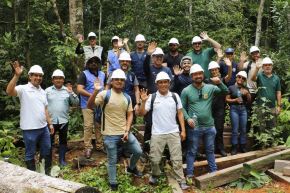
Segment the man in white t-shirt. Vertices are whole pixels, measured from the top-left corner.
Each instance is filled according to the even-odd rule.
[[[150,156],[152,171],[152,175],[149,180],[149,183],[153,185],[157,184],[157,179],[160,174],[160,170],[159,166],[165,146],[168,145],[171,159],[173,166],[174,174],[176,179],[179,183],[182,189],[186,189],[190,188],[186,184],[183,172],[182,163],[182,158],[181,141],[185,140],[186,136],[184,123],[184,119],[182,111],[182,104],[179,96],[175,93],[169,92],[170,83],[170,79],[169,75],[165,72],[159,72],[156,77],[155,82],[159,91],[148,96],[147,94],[147,90],[142,89],[141,93],[141,97],[142,103],[140,109],[140,114],[144,115],[152,109],[152,134],[150,144]],[[179,127],[176,120],[176,115],[177,115],[181,128],[181,132],[179,131]],[[151,102],[153,99],[153,103]]]
[[[43,75],[44,74],[41,67],[39,65],[35,65],[31,67],[28,73],[29,77],[29,81],[28,84],[15,86],[23,71],[23,67],[16,60],[13,65],[15,73],[12,79],[9,83],[7,87],[6,91],[9,96],[18,96],[20,100],[20,127],[23,132],[23,137],[25,145],[25,159],[28,170],[36,171],[34,156],[35,157],[37,143],[40,145],[40,153],[41,159],[45,159],[45,173],[49,175],[51,166],[50,151],[51,147],[50,140],[50,132],[53,133],[54,129],[49,116],[47,108],[48,104],[45,91],[41,88],[40,84],[42,83]]]

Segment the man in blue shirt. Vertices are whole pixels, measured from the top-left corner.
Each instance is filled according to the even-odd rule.
[[[45,90],[46,92],[48,103],[48,111],[50,115],[55,131],[51,137],[52,146],[53,145],[55,133],[57,130],[59,133],[59,163],[62,167],[66,165],[65,156],[67,148],[67,138],[68,124],[70,105],[78,105],[79,101],[78,97],[73,91],[71,86],[67,87],[63,86],[65,77],[63,72],[58,69],[53,72],[52,77],[53,86],[49,87]]]

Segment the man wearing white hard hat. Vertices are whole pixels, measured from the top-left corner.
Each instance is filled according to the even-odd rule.
[[[82,111],[84,123],[84,140],[85,150],[84,154],[86,158],[90,158],[92,154],[92,150],[93,148],[92,143],[93,135],[93,131],[95,128],[96,149],[102,151],[103,147],[102,139],[99,125],[101,121],[100,119],[95,119],[94,114],[94,110],[98,114],[100,110],[93,107],[88,106],[88,99],[92,94],[94,90],[94,83],[97,79],[104,87],[106,83],[106,74],[99,69],[101,62],[100,58],[95,56],[89,59],[86,64],[86,69],[81,73],[79,77],[77,86],[77,90],[80,95],[80,104]]]
[[[157,91],[157,87],[155,83],[156,77],[158,73],[163,72],[167,73],[169,75],[170,79],[172,79],[172,75],[171,70],[167,67],[163,66],[163,61],[164,53],[162,49],[158,47],[156,42],[150,42],[147,51],[147,55],[144,62],[144,71],[147,78],[147,84],[148,92],[149,94],[153,93]],[[149,111],[144,118],[145,122],[144,140],[144,144],[143,149],[145,155],[149,153],[150,146],[147,142],[151,137],[151,131],[152,123],[151,118],[151,114]],[[151,65],[151,57],[153,62]]]
[[[20,127],[23,132],[23,137],[25,145],[25,160],[28,170],[36,171],[35,161],[36,149],[38,143],[40,146],[40,153],[41,159],[45,159],[45,174],[50,175],[51,162],[50,155],[51,146],[50,141],[50,134],[54,133],[53,125],[48,112],[47,106],[48,104],[45,91],[41,88],[40,84],[42,83],[44,73],[42,69],[39,65],[35,65],[31,67],[28,73],[29,79],[28,84],[15,86],[23,71],[23,67],[16,60],[13,64],[14,71],[14,75],[12,79],[9,83],[7,87],[6,91],[9,96],[18,96],[20,100]]]
[[[257,73],[261,67],[261,66],[257,66],[251,78],[252,80],[257,82],[258,91],[256,100],[258,105],[261,105],[265,103],[265,105],[269,108],[270,108],[272,112],[273,118],[266,113],[261,115],[261,112],[258,113],[264,118],[269,116],[269,120],[266,120],[266,127],[268,127],[263,129],[271,129],[276,126],[276,118],[279,113],[280,113],[281,109],[281,86],[280,79],[277,75],[273,73],[273,61],[268,57],[266,57],[262,60],[262,72]],[[264,99],[268,100],[265,102]]]
[[[206,84],[203,82],[204,78],[204,70],[199,64],[195,64],[191,67],[190,72],[193,82],[192,84],[188,86],[182,91],[181,96],[181,102],[182,100],[184,118],[186,122],[187,142],[187,155],[186,159],[187,165],[186,174],[190,182],[194,174],[194,170],[193,166],[198,150],[199,142],[200,138],[204,140],[203,143],[205,147],[205,151],[210,173],[217,171],[217,166],[215,161],[214,148],[214,144],[216,132],[214,121],[212,114],[212,102],[214,97],[218,94],[226,94],[228,91],[227,87],[223,84],[219,77],[215,77],[211,78],[212,84]]]
[[[59,163],[61,167],[67,165],[65,161],[65,156],[67,149],[67,134],[68,130],[69,112],[71,105],[77,106],[79,103],[79,99],[77,95],[73,92],[72,87],[65,87],[64,84],[65,77],[63,71],[58,69],[53,72],[52,76],[52,80],[53,86],[48,87],[45,91],[47,96],[48,104],[48,111],[50,115],[52,123],[54,127],[55,131],[51,137],[51,144],[53,147],[55,134],[58,130],[59,134]]]
[[[95,56],[99,57],[101,60],[102,56],[103,47],[98,45],[97,45],[96,41],[97,42],[96,38],[97,38],[96,34],[94,32],[90,32],[88,35],[89,45],[87,46],[83,46],[82,48],[81,44],[82,44],[84,40],[83,35],[78,35],[78,44],[75,53],[78,54],[84,54],[85,58],[85,63],[83,64],[86,64],[87,60]]]
[[[96,95],[95,102],[96,105],[101,105],[103,110],[103,114],[102,133],[104,137],[104,144],[106,148],[107,153],[108,165],[109,184],[112,190],[118,190],[117,173],[117,151],[120,144],[132,154],[130,159],[130,163],[126,170],[127,172],[139,177],[144,175],[136,169],[136,164],[142,154],[142,150],[138,141],[135,137],[130,131],[133,118],[133,113],[132,102],[129,96],[125,93],[123,91],[125,85],[126,77],[125,73],[120,69],[116,69],[118,70],[113,71],[111,78],[111,89],[102,91],[97,96],[96,94],[102,89],[102,85],[97,81],[95,82],[94,89],[94,94],[92,97]]]
[[[164,55],[164,64],[165,62],[167,64],[167,68],[168,66],[173,74],[173,67],[175,66],[179,66],[182,58],[183,56],[183,54],[179,53],[178,49],[180,44],[179,43],[178,39],[174,38],[171,38],[168,43],[169,49],[169,53],[168,53]]]
[[[121,53],[125,51],[126,50],[122,47],[126,46],[125,47],[128,53],[129,52],[130,52],[128,45],[128,38],[124,38],[124,40],[123,40],[117,36],[113,36],[111,39],[112,47],[112,49],[108,51],[107,61],[108,59],[107,66],[107,75],[111,74],[114,70],[119,69],[120,69],[119,57]]]
[[[134,72],[138,80],[139,84],[139,88],[147,88],[147,84],[146,77],[144,72],[144,68],[143,66],[147,52],[145,49],[145,44],[146,40],[144,36],[145,35],[139,34],[135,37],[136,50],[132,52],[131,53],[130,55],[132,60],[131,61],[131,66],[132,72]]]
[[[177,94],[169,91],[170,83],[171,79],[167,73],[162,71],[157,74],[155,82],[159,91],[148,96],[147,91],[148,90],[142,89],[141,94],[141,98],[142,102],[140,110],[142,115],[144,115],[151,111],[152,115],[152,134],[150,142],[150,158],[151,162],[152,174],[149,180],[149,184],[156,185],[158,182],[158,178],[160,175],[160,167],[159,167],[165,146],[167,145],[169,149],[170,154],[170,158],[173,165],[173,169],[176,179],[179,183],[182,189],[186,189],[190,188],[186,184],[183,172],[182,163],[182,158],[181,141],[184,141],[186,137],[184,122],[184,119],[182,111],[182,106],[180,98]],[[177,115],[181,129],[181,133],[179,130],[179,126],[176,120]]]
[[[201,36],[197,36],[193,37],[192,42],[192,44],[193,50],[187,53],[186,55],[191,57],[194,64],[200,64],[201,66],[204,70],[204,74],[206,78],[209,78],[210,76],[208,69],[209,62],[211,61],[217,50],[221,48],[221,45],[217,42],[209,37],[206,32],[203,32],[199,35]],[[210,48],[202,49],[202,42],[204,41],[208,41],[214,47]]]

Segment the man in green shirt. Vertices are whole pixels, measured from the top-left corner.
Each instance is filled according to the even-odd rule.
[[[214,124],[214,120],[212,116],[212,102],[215,95],[220,94],[224,94],[228,92],[227,88],[218,77],[211,78],[212,84],[206,84],[203,82],[204,78],[204,71],[200,65],[195,64],[191,67],[190,71],[190,75],[192,76],[193,83],[184,89],[181,94],[181,101],[182,101],[184,117],[187,123],[186,127],[187,135],[187,157],[186,155],[187,168],[186,172],[189,179],[193,177],[194,172],[193,164],[195,160],[198,150],[199,140],[200,138],[204,139],[205,149],[207,159],[209,167],[209,172],[215,172],[217,168],[215,161],[214,146],[216,131]]]
[[[263,59],[262,64],[262,72],[257,73],[261,67],[261,65],[257,65],[252,77],[252,81],[256,81],[257,83],[258,90],[256,100],[258,105],[263,105],[261,104],[266,103],[266,106],[270,108],[271,113],[273,116],[272,120],[266,121],[266,128],[272,128],[276,126],[276,116],[280,113],[281,107],[281,88],[280,79],[277,75],[273,74],[273,64],[272,60],[268,57],[267,57]],[[267,115],[259,110],[260,117],[266,117]]]
[[[210,74],[208,70],[208,66],[210,61],[211,61],[217,50],[221,48],[221,45],[217,42],[209,37],[206,32],[203,32],[199,35],[201,36],[197,36],[193,37],[192,42],[192,44],[193,50],[187,53],[186,55],[191,57],[192,59],[193,64],[199,64],[203,68],[205,77],[208,78],[210,78]],[[207,41],[212,44],[213,47],[211,48],[202,49],[202,41]]]

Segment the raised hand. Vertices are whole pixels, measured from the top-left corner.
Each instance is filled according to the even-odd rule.
[[[100,90],[102,89],[102,85],[100,80],[97,78],[96,79],[94,82],[94,86],[95,90],[99,91]]]
[[[150,42],[148,46],[147,51],[148,54],[152,54],[155,50],[157,46],[157,44],[154,40],[153,42]]]
[[[183,69],[180,68],[179,65],[174,65],[173,69],[174,75],[178,76],[179,75],[183,73]]]
[[[200,35],[200,37],[204,40],[206,40],[210,37],[206,34],[208,33],[204,31],[205,32],[201,32]]]
[[[72,93],[73,91],[72,86],[73,85],[70,84],[66,85],[67,91],[68,93]]]
[[[22,73],[23,71],[23,66],[21,66],[18,60],[17,60],[12,63],[13,70],[14,68],[15,75],[19,77]]]
[[[214,78],[210,78],[212,82],[212,83],[216,85],[221,84],[221,81],[219,77],[212,77]]]
[[[123,41],[124,44],[128,44],[129,38],[124,38]]]
[[[245,51],[243,51],[242,53],[241,51],[240,60],[240,61],[245,62],[248,58],[248,57]]]
[[[224,61],[227,66],[232,66],[232,63],[229,58],[224,58]]]
[[[217,52],[217,57],[220,58],[222,58],[224,55],[222,49],[217,49],[216,54]]]
[[[121,48],[124,46],[123,41],[123,39],[121,38],[119,38],[118,43],[118,47]]]
[[[81,43],[85,40],[84,39],[83,35],[79,34],[77,35],[78,39],[78,42]]]
[[[140,97],[142,101],[143,102],[147,101],[148,97],[149,99],[148,93],[147,95],[148,90],[143,88],[143,89],[140,90]]]

